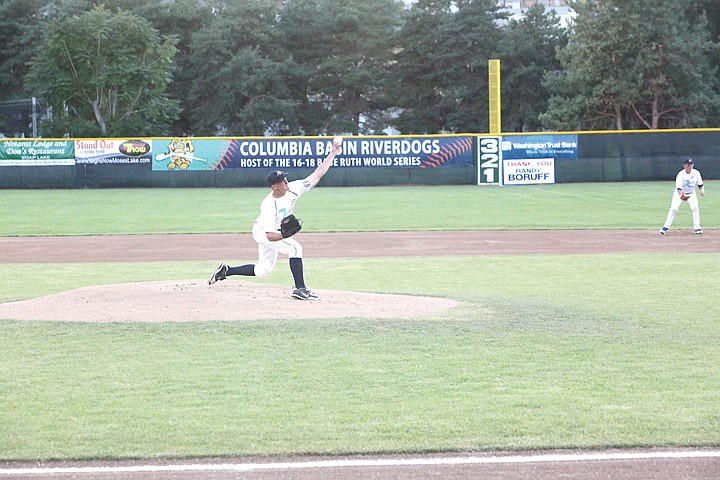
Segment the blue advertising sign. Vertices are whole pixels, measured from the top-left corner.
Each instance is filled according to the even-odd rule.
[[[560,159],[578,159],[578,134],[541,134],[543,135],[504,136],[502,143],[503,159],[545,159],[549,158]]]
[[[203,139],[183,138],[153,141],[153,170],[208,170],[246,168],[263,169],[317,168],[332,148],[332,137],[317,139],[290,138],[246,139],[239,138],[227,139]],[[341,153],[336,157],[334,167],[415,168],[473,167],[472,136],[450,136],[449,137],[381,138],[345,137]]]

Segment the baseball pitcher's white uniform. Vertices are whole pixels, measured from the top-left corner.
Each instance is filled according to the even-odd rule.
[[[253,237],[258,244],[258,261],[255,265],[254,272],[257,277],[265,277],[271,273],[277,260],[278,254],[282,253],[291,258],[302,258],[302,245],[291,237],[278,241],[269,241],[265,232],[279,232],[282,219],[291,214],[299,197],[308,192],[313,187],[309,177],[302,180],[293,181],[288,183],[289,191],[280,198],[275,198],[271,192],[262,202],[260,208],[260,214],[253,225],[252,232]]]
[[[280,228],[283,220],[293,212],[298,199],[313,188],[327,172],[332,165],[337,154],[341,153],[342,137],[334,137],[332,149],[316,169],[305,179],[287,182],[287,172],[276,170],[269,173],[266,178],[267,185],[273,190],[261,201],[260,212],[252,228],[252,235],[258,246],[258,263],[249,263],[233,267],[221,262],[207,281],[211,285],[233,275],[265,277],[273,271],[279,253],[288,255],[290,268],[294,282],[292,297],[301,300],[319,300],[318,296],[305,286],[302,247],[291,235],[284,239]],[[268,239],[268,235],[274,239],[281,238],[273,241]],[[278,198],[274,194],[283,195]]]
[[[693,218],[693,223],[695,231],[701,230],[700,221],[699,204],[696,193],[696,187],[702,187],[703,183],[702,176],[698,170],[692,168],[690,173],[686,173],[685,169],[681,170],[676,177],[676,187],[674,191],[669,212],[663,228],[669,229],[679,208],[683,202],[677,192],[680,191],[688,198],[687,202],[691,209]]]

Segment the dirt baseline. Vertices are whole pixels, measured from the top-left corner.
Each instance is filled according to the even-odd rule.
[[[706,230],[704,235],[695,235],[689,230],[671,230],[667,235],[659,235],[657,230],[500,230],[496,231],[429,231],[306,233],[302,232],[296,237],[303,245],[306,258],[340,258],[363,257],[460,255],[609,253],[620,252],[684,252],[707,253],[720,251],[720,235],[718,231]],[[37,237],[0,237],[0,263],[67,263],[206,260],[216,264],[220,260],[242,259],[253,262],[257,255],[257,246],[249,233],[236,234],[177,234]]]
[[[287,311],[297,311],[297,318],[383,318],[438,314],[458,304],[450,299],[351,292],[319,291],[322,301],[302,302],[290,297],[290,288],[258,284],[241,277],[234,277],[211,286],[203,279],[167,282],[150,282],[87,287],[20,302],[0,304],[0,318],[26,320],[66,320],[96,322],[127,321],[164,322],[287,318]],[[688,231],[672,231],[666,235],[659,235],[657,231],[624,231],[536,230],[532,231],[475,231],[303,233],[296,238],[303,244],[307,259],[318,258],[408,256],[605,253],[620,252],[720,252],[719,235],[712,230],[699,237]],[[208,260],[208,276],[218,261],[254,261],[257,254],[256,245],[249,234],[182,234],[178,235],[123,235],[67,237],[0,237],[0,263],[64,263]]]

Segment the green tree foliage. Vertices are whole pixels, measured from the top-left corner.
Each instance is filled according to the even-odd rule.
[[[716,42],[720,41],[720,3],[716,0],[693,0],[690,2],[689,17],[689,21],[692,23],[700,21],[706,21],[708,29],[710,33],[712,41]],[[704,19],[699,18],[704,16]]]
[[[559,18],[551,11],[546,11],[542,5],[537,4],[526,11],[525,17],[519,20],[511,20],[505,29],[499,46],[502,72],[501,81],[503,115],[502,122],[503,132],[542,131],[539,115],[547,110],[547,104],[550,94],[543,84],[543,79],[546,72],[556,72],[562,69],[555,53],[567,44],[567,31],[559,25]]]
[[[232,135],[356,133],[380,133],[392,125],[405,134],[487,131],[487,60],[501,58],[504,130],[713,127],[720,121],[720,2],[714,0],[584,0],[573,3],[579,17],[570,32],[558,28],[555,18],[535,6],[521,21],[506,21],[493,0],[418,0],[405,10],[401,0],[1,0],[0,5],[0,101],[34,96],[53,106],[53,121],[44,126],[43,135]]]
[[[225,5],[215,11],[214,20],[193,37],[192,69],[195,84],[190,93],[196,129],[205,135],[223,132],[234,135],[291,134],[320,134],[328,132],[369,133],[382,124],[384,110],[381,99],[402,5],[395,0],[295,0],[284,2],[269,0],[249,0]]]
[[[319,134],[329,132],[374,133],[383,129],[386,124],[384,100],[389,67],[401,19],[402,3],[396,0],[294,0],[285,2],[280,18],[280,29],[282,33],[282,48],[290,53],[294,61],[299,67],[299,82],[294,82],[293,94],[299,105],[298,118],[302,118],[302,130],[307,133]]]
[[[248,0],[225,5],[216,5],[213,19],[193,36],[190,73],[194,80],[188,95],[192,110],[191,114],[196,134],[262,135],[269,131],[278,134],[293,133],[298,127],[294,110],[295,102],[291,96],[288,82],[292,80],[292,62],[289,54],[277,46],[279,42],[277,27],[277,3],[272,0]]]
[[[40,31],[37,27],[40,8],[44,2],[37,0],[4,0],[0,5],[0,101],[19,98],[25,98],[31,95],[25,88],[24,77],[27,72],[27,63],[31,59],[36,45],[40,39]]]
[[[466,0],[454,3],[457,7],[456,21],[441,30],[443,50],[437,58],[446,73],[446,78],[452,82],[446,89],[450,94],[445,104],[449,107],[447,130],[454,132],[469,131],[488,131],[488,60],[499,56],[498,45],[503,35],[496,21],[504,17],[498,10],[496,0]]]
[[[136,0],[140,3],[132,10],[136,13],[151,22],[161,35],[177,37],[176,47],[177,51],[173,63],[173,82],[168,86],[167,93],[169,97],[178,100],[180,107],[180,114],[172,127],[172,133],[177,134],[193,135],[195,129],[192,120],[193,105],[190,101],[190,92],[195,81],[195,72],[192,66],[192,57],[193,53],[192,44],[193,35],[198,31],[206,27],[213,18],[211,7],[197,0],[177,0],[170,2],[159,0],[152,2],[145,0]]]
[[[440,2],[428,0],[418,0],[405,15],[398,42],[398,46],[389,87],[390,96],[394,99],[394,105],[399,111],[395,124],[400,131],[421,133],[437,132],[442,125],[447,123],[446,112],[437,107],[442,103],[444,96],[442,72],[437,70],[437,66],[430,62],[430,55],[440,48],[433,38],[443,24],[450,22],[452,15],[449,2]]]
[[[90,3],[86,0],[5,0],[0,3],[0,102],[10,100],[21,100],[7,103],[0,110],[0,132],[22,135],[29,135],[33,134],[31,97],[36,97],[38,114],[42,115],[47,105],[40,93],[28,83],[27,77],[32,59],[37,49],[44,45],[44,34],[51,19],[65,17],[80,14],[90,8]]]
[[[720,45],[720,1],[716,0],[692,0],[689,12],[689,21],[691,24],[706,23],[711,39],[716,45]],[[715,48],[711,51],[710,60],[711,64],[715,71],[715,80],[716,92],[720,92],[720,48]],[[715,126],[720,125],[720,105],[714,109],[714,112],[707,121],[707,125]]]
[[[588,0],[572,4],[578,14],[568,46],[557,53],[565,71],[548,73],[546,86],[554,92],[547,111],[541,118],[546,127],[556,129],[613,129],[692,127],[708,126],[708,119],[719,100],[716,87],[716,77],[709,59],[709,53],[718,46],[711,42],[706,24],[702,22],[691,24],[685,14],[692,0]]]
[[[100,5],[81,15],[59,16],[49,23],[43,44],[36,52],[28,78],[29,83],[53,106],[54,120],[44,127],[47,135],[95,136],[162,135],[177,115],[177,102],[168,98],[165,91],[172,79],[170,66],[175,52],[175,38],[162,38],[147,20],[126,11],[110,12]]]
[[[396,56],[395,79],[395,90],[396,106],[402,110],[395,123],[400,130],[427,133],[442,131],[487,131],[488,125],[487,107],[488,77],[488,60],[498,56],[498,45],[503,35],[497,21],[504,18],[494,0],[420,0],[409,10],[400,36],[401,45]]]
[[[35,45],[40,42],[41,34],[38,24],[42,2],[38,0],[5,0],[0,3],[0,102],[23,99],[27,99],[33,96],[35,92],[30,92],[26,87],[24,79],[28,69],[27,64],[31,59],[35,49]],[[4,106],[0,110],[0,131],[12,135],[30,134],[31,130],[28,124],[27,112],[17,108]]]
[[[318,59],[322,58],[325,46],[316,40],[316,35],[322,35],[320,28],[329,22],[323,18],[326,14],[319,3],[313,0],[288,1],[279,19],[280,41],[278,48],[288,52],[291,60],[288,73],[292,78],[288,83],[289,97],[293,99],[293,110],[296,121],[296,133],[303,134],[313,134],[323,131],[323,127],[327,124],[327,116],[331,114],[328,104],[324,104],[321,96],[313,92],[311,81],[318,71]]]

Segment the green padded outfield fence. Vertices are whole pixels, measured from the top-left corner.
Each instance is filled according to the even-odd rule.
[[[698,130],[682,130],[607,132],[574,132],[578,137],[578,159],[557,159],[555,163],[555,183],[647,181],[671,180],[682,166],[682,158],[692,157],[706,180],[720,179],[720,129],[702,129]],[[4,165],[0,160],[0,189],[44,189],[51,188],[70,189],[101,188],[157,188],[254,187],[264,185],[266,169],[224,169],[201,171],[154,171],[146,164]],[[477,144],[473,142],[472,165],[432,169],[359,167],[349,168],[337,167],[332,169],[323,181],[325,186],[439,185],[471,185],[477,182]],[[295,168],[293,178],[301,178],[311,172],[313,168]],[[554,135],[550,132],[521,134],[526,136],[539,135]],[[488,135],[464,134],[474,138]]]

